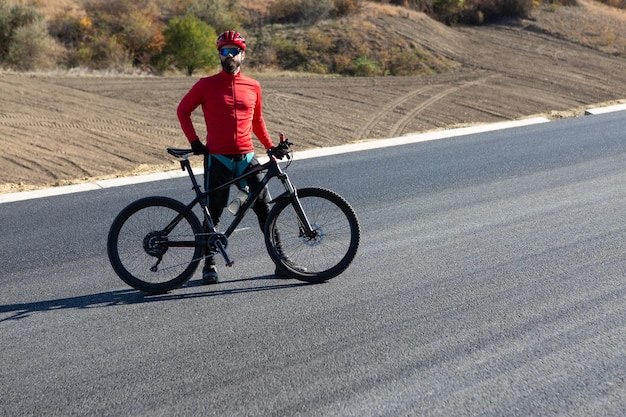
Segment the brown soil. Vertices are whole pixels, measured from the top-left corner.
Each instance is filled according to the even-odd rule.
[[[343,144],[358,141],[398,136],[454,126],[510,120],[541,114],[556,118],[582,115],[585,108],[602,103],[626,102],[626,60],[608,51],[589,48],[581,39],[550,35],[545,28],[554,28],[557,12],[540,12],[530,21],[475,28],[448,28],[417,13],[367,15],[367,19],[379,27],[392,29],[459,64],[454,72],[424,77],[350,78],[256,74],[264,89],[264,112],[269,131],[275,138],[282,131],[297,145],[297,150]],[[54,74],[28,74],[0,73],[0,140],[4,149],[0,160],[0,193],[74,183],[88,180],[177,168],[164,149],[170,146],[183,147],[186,143],[175,115],[177,103],[196,80],[189,77],[109,76]],[[584,16],[590,12],[583,1],[581,9],[562,8],[569,15]],[[624,11],[619,11],[615,35],[625,30]],[[195,115],[199,133],[203,130],[200,112]],[[610,48],[620,47],[615,41]]]

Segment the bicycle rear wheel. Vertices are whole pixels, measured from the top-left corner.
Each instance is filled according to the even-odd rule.
[[[197,217],[180,202],[166,197],[148,197],[132,203],[121,211],[113,222],[109,232],[107,243],[107,251],[113,269],[122,280],[133,288],[150,293],[163,293],[181,286],[190,279],[203,255],[203,229]],[[180,214],[180,219],[175,225],[171,224]],[[169,231],[165,230],[168,225],[174,225]]]
[[[305,188],[297,191],[300,202],[314,232],[312,236],[306,236],[290,198],[282,198],[277,201],[268,216],[265,233],[265,240],[269,255],[279,270],[296,279],[313,283],[323,282],[337,276],[346,270],[356,256],[360,240],[360,227],[357,216],[348,202],[335,192],[321,188]]]

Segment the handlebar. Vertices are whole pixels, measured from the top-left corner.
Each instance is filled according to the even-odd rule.
[[[283,134],[280,134],[280,142],[278,145],[271,148],[267,150],[268,157],[275,157],[282,160],[285,156],[290,159],[291,148],[292,144],[288,139],[283,136]]]
[[[267,150],[267,155],[270,157],[274,157],[281,160],[285,157],[291,159],[290,155],[291,153],[291,146],[293,145],[281,132],[280,136],[280,140],[279,144]],[[171,155],[177,158],[186,159],[191,155],[194,155],[194,151],[191,149],[167,148],[167,152]]]

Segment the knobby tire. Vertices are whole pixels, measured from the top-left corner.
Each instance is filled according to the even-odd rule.
[[[290,196],[285,196],[278,199],[268,216],[265,231],[265,242],[269,255],[280,271],[289,276],[302,281],[317,283],[336,277],[346,270],[356,256],[360,241],[360,227],[358,219],[353,209],[345,199],[335,192],[322,188],[304,188],[297,191],[298,198],[312,227],[315,232],[315,236],[304,236]]]
[[[150,293],[163,293],[182,286],[191,278],[203,256],[202,236],[203,230],[200,222],[192,211],[185,212],[185,205],[178,201],[167,197],[147,197],[130,204],[120,212],[112,224],[107,241],[107,251],[113,269],[122,280],[133,288]],[[161,231],[179,214],[184,214],[183,218],[167,236],[160,236]],[[185,241],[196,242],[194,247],[170,247],[167,241]],[[151,247],[150,242],[156,235],[164,242]],[[150,270],[157,262],[160,255],[162,258],[155,271]]]

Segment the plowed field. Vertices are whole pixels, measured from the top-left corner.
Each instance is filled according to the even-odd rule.
[[[425,19],[378,16],[370,18],[375,25],[389,26],[459,64],[454,72],[423,77],[344,78],[313,76],[272,76],[253,74],[262,84],[264,91],[264,114],[270,133],[275,137],[282,131],[296,144],[299,150],[409,134],[454,126],[510,120],[541,114],[556,118],[582,115],[585,106],[626,101],[626,59],[547,34],[538,21],[474,28],[450,28]],[[11,192],[116,176],[177,168],[164,149],[187,144],[176,119],[176,105],[197,78],[191,77],[106,76],[75,76],[64,74],[17,74],[4,72],[0,74],[0,140],[3,150],[0,160],[0,192]],[[203,131],[201,115],[198,111],[196,119],[199,132]]]

